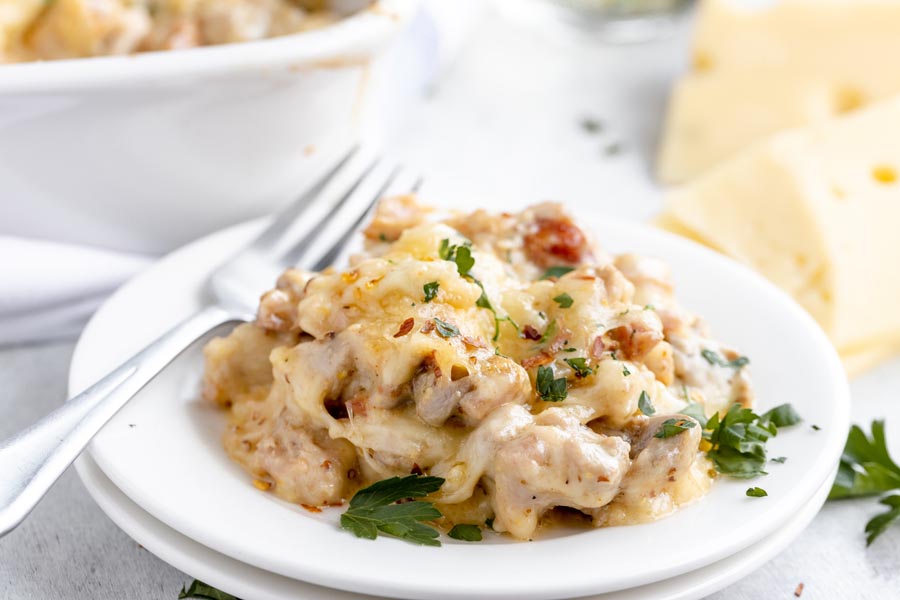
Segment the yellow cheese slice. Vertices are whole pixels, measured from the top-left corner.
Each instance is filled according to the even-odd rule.
[[[825,73],[787,68],[765,68],[688,75],[675,85],[671,98],[658,163],[658,177],[666,183],[680,183],[700,174],[717,163],[750,145],[783,130],[804,126],[841,115],[900,93],[900,69],[858,68],[844,74],[832,69]]]
[[[700,239],[756,269],[791,294],[817,319],[839,350],[857,355],[874,346],[883,346],[900,338],[900,208],[900,97],[811,127],[779,134],[740,153],[668,196],[662,222],[674,222]]]
[[[693,62],[694,70],[708,72],[732,72],[749,68],[772,67],[792,67],[801,76],[803,69],[812,69],[818,72],[833,70],[846,73],[858,68],[884,72],[892,68],[892,60],[900,54],[900,1],[889,0],[704,0],[698,11],[694,37]]]

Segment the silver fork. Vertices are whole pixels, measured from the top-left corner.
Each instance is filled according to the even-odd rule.
[[[26,430],[0,443],[0,537],[12,530],[25,518],[53,484],[107,422],[145,385],[193,342],[217,326],[253,320],[260,293],[271,286],[278,274],[289,265],[319,271],[333,261],[379,198],[388,191],[405,192],[415,191],[419,184],[401,175],[399,168],[380,159],[368,158],[356,148],[347,154],[301,198],[273,219],[272,223],[250,244],[216,269],[207,282],[209,304],[199,312],[171,329],[104,377]]]

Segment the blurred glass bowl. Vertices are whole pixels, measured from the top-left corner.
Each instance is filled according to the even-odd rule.
[[[602,42],[617,43],[631,43],[652,40],[668,34],[679,17],[693,0],[497,0],[497,5],[506,16],[542,30],[568,36],[574,35]]]

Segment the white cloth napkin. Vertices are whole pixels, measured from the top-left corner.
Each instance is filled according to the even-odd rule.
[[[70,338],[80,332],[89,317],[112,291],[151,263],[156,258],[36,239],[47,235],[47,229],[41,227],[46,216],[35,215],[35,231],[15,231],[18,237],[0,236],[0,345]],[[417,94],[446,67],[459,48],[469,24],[483,6],[478,0],[460,0],[451,4],[440,0],[423,0],[420,12],[397,52],[398,71],[404,73],[403,85],[396,86],[400,94]],[[20,210],[28,210],[28,202],[20,202]]]
[[[149,257],[139,256],[45,241],[0,236],[0,315],[0,344],[21,343],[71,337],[80,331],[86,320],[112,291],[151,262]]]

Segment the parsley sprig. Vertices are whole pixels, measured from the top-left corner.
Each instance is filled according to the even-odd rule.
[[[829,495],[829,500],[837,499],[865,497],[900,491],[900,467],[892,459],[887,448],[884,424],[884,420],[874,420],[871,425],[871,437],[858,426],[851,427],[833,486]],[[888,507],[887,511],[871,519],[866,526],[867,542],[868,546],[891,525],[900,519],[900,495],[895,493],[881,498],[879,502]]]
[[[398,504],[397,501],[423,497],[440,489],[445,480],[438,477],[412,475],[404,477],[395,477],[377,482],[366,488],[359,490],[350,501],[348,510],[343,513],[340,520],[341,527],[352,532],[359,538],[374,539],[381,533],[396,537],[418,544],[432,546],[441,546],[436,529],[423,523],[441,518],[443,514],[430,502],[414,500]]]
[[[784,404],[774,408],[760,416],[737,403],[733,403],[723,417],[717,413],[707,419],[700,404],[692,403],[680,412],[697,420],[703,428],[703,439],[710,445],[707,454],[718,472],[738,478],[750,478],[768,474],[764,469],[767,462],[766,442],[777,434],[779,428],[797,424],[802,420],[790,404]]]

